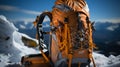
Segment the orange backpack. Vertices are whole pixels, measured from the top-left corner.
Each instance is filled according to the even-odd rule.
[[[44,19],[42,18],[46,16],[46,15],[50,17],[51,23],[50,22],[51,27],[51,31],[49,33],[51,36],[51,44],[49,46],[49,58],[44,55],[44,52],[42,52],[42,54],[45,59],[46,57],[46,61],[50,62],[51,60],[52,62],[53,63],[55,67],[59,67],[59,66],[61,67],[61,65],[64,67],[68,66],[69,67],[73,66],[75,65],[80,67],[84,66],[89,65],[91,61],[93,61],[94,67],[95,67],[95,63],[93,59],[92,52],[93,52],[94,44],[92,40],[92,23],[87,19],[85,19],[89,22],[86,23],[88,27],[88,28],[89,29],[85,30],[84,29],[81,22],[79,20],[78,22],[78,17],[76,12],[70,12],[66,13],[61,11],[58,11],[57,8],[55,13],[53,12],[45,12],[40,15],[38,24],[37,25],[38,38],[40,41],[39,40],[40,47],[45,42],[41,41],[43,38],[43,36],[39,34],[43,33],[47,34],[41,30],[40,27],[42,27],[42,21],[44,21],[40,19]],[[87,33],[90,33],[88,34],[84,33],[87,31]],[[59,14],[54,14],[57,13]],[[74,16],[74,20],[73,18]],[[42,49],[40,50],[42,51]]]
[[[54,7],[52,11],[53,12],[44,12],[38,17],[37,18],[35,23],[34,23],[35,25],[37,21],[37,37],[39,41],[40,46],[40,50],[41,50],[43,56],[47,62],[52,62],[54,67],[67,67],[65,66],[72,67],[76,66],[81,67],[85,67],[86,65],[90,66],[90,62],[92,61],[94,65],[94,67],[96,66],[92,55],[93,49],[95,46],[93,42],[92,35],[93,27],[93,23],[90,22],[88,16],[86,19],[87,22],[84,24],[86,24],[88,28],[86,29],[84,28],[83,23],[81,20],[78,19],[81,18],[77,15],[81,14],[85,14],[82,12],[76,12],[72,10],[68,7],[66,7],[66,9],[67,11],[62,10],[58,7]],[[42,47],[44,43],[43,36],[45,34],[49,34],[51,36],[51,40],[48,49],[49,53],[49,57],[45,55],[42,49],[44,49],[44,47]],[[45,16],[48,16],[50,18],[50,22],[51,30],[50,32],[43,32],[42,27],[42,23]]]

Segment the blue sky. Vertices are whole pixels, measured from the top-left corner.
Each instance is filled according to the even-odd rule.
[[[17,21],[21,20],[26,21],[34,21],[37,15],[38,15],[42,12],[47,10],[50,11],[52,10],[52,6],[54,5],[54,1],[56,0],[0,0],[0,15],[5,15],[9,20],[13,21]],[[93,21],[105,21],[120,22],[120,6],[119,8],[120,4],[120,0],[86,0],[89,6],[91,19]]]

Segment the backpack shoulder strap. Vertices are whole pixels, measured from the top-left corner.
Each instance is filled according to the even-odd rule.
[[[40,50],[42,55],[45,59],[47,62],[51,62],[50,61],[46,55],[45,55],[43,51],[44,47],[43,48],[44,44],[43,46],[43,40],[42,42],[43,38],[43,34],[44,32],[42,30],[42,24],[45,17],[46,16],[48,16],[51,22],[52,20],[52,16],[51,12],[44,12],[39,16],[37,16],[36,22],[33,23],[36,23],[37,30],[37,34],[38,38],[37,36],[39,42]]]

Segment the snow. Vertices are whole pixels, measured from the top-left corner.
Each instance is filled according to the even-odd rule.
[[[107,27],[107,30],[113,31],[119,27],[119,25],[114,25]]]
[[[28,38],[36,41],[37,40],[33,39],[26,35],[22,33],[19,33],[17,28],[4,17],[5,16],[0,15],[0,33],[1,31],[0,36],[0,67],[4,67],[10,63],[15,63],[19,62],[21,57],[25,55],[30,54],[41,53],[37,50],[32,48],[30,48],[26,46],[24,46],[24,44],[21,39],[22,36],[24,36]],[[98,67],[120,67],[120,55],[116,56],[111,55],[108,57],[107,57],[102,54],[100,54],[96,52],[93,53],[93,54],[95,61],[95,62],[97,66]],[[91,62],[91,67],[93,67],[92,63]],[[7,38],[9,39],[6,39]]]
[[[3,67],[9,63],[5,63],[10,61],[9,60],[10,55],[6,55],[0,54],[0,66]]]
[[[102,54],[100,54],[96,52],[94,52],[93,55],[95,62],[97,67],[120,67],[120,55],[116,56],[111,55],[108,57],[107,57]],[[91,62],[91,66],[93,67],[93,64]]]
[[[95,62],[98,67],[100,67],[104,66],[102,67],[106,66],[106,62],[107,64],[109,60],[109,58],[108,58],[103,55],[97,53],[93,53],[93,57],[94,55]]]
[[[11,63],[16,62],[20,62],[21,57],[28,54],[33,54],[40,53],[39,50],[27,47],[28,46],[24,46],[24,44],[21,39],[22,36],[28,37],[29,39],[30,37],[26,35],[26,36],[24,35],[26,34],[19,33],[17,28],[13,25],[14,24],[10,22],[2,15],[0,15],[0,33],[1,31],[0,36],[0,67],[5,67],[4,66],[5,64],[3,63],[9,63],[10,62]],[[34,40],[36,39],[32,39],[32,38],[30,39]],[[2,66],[1,65],[2,63]]]
[[[22,29],[26,29],[26,27],[25,26],[21,24],[20,27]]]

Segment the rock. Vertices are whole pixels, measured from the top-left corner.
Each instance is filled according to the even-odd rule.
[[[22,42],[26,45],[24,46],[33,47],[37,47],[39,45],[36,43],[37,42],[33,40],[26,37],[22,36]]]

